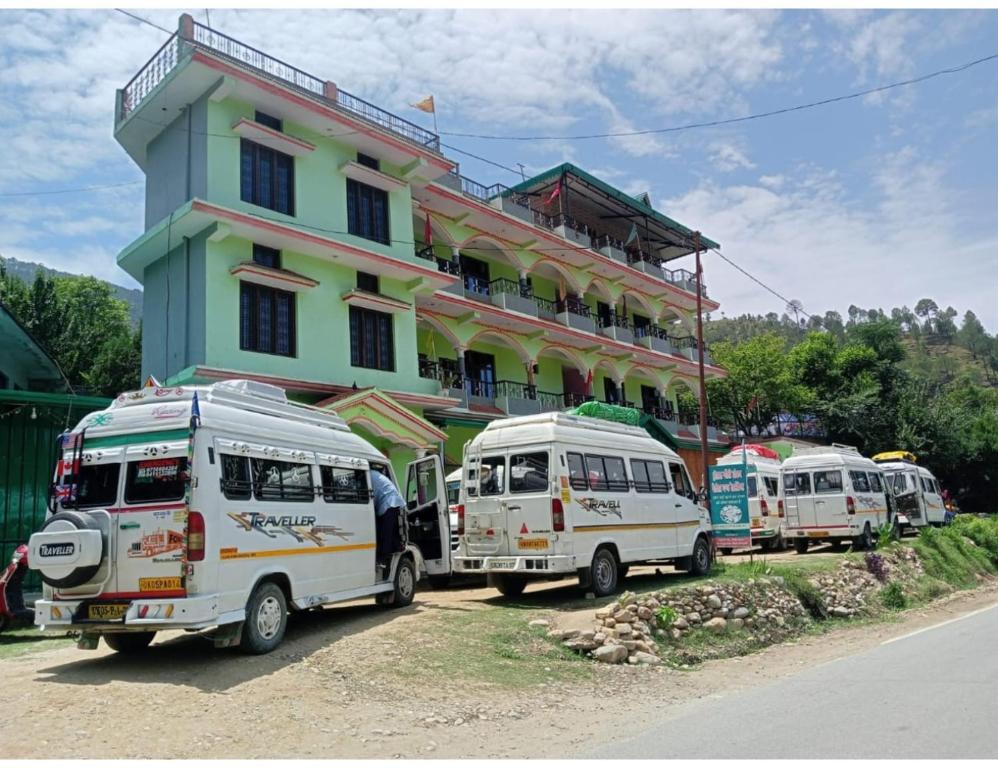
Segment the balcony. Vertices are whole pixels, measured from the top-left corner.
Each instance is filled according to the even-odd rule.
[[[553,231],[570,241],[586,248],[591,248],[593,241],[588,229],[586,225],[578,222],[565,214],[559,213],[550,218],[550,223]]]
[[[674,356],[680,353],[673,343],[672,339],[663,328],[653,325],[634,326],[635,344],[657,352]]]
[[[663,271],[666,281],[679,288],[690,293],[696,294],[696,278],[695,274],[685,269],[671,270],[663,268]],[[704,297],[708,297],[705,285],[701,284],[701,289]]]
[[[633,248],[627,251],[627,256],[628,264],[638,270],[646,274],[659,279],[664,279],[664,277],[661,259],[638,248]]]
[[[596,334],[596,324],[588,306],[578,298],[569,296],[556,304],[557,313],[556,320],[571,328]]]
[[[623,264],[628,264],[624,243],[607,235],[601,235],[593,239],[593,247],[599,252],[605,256]]]
[[[489,282],[489,296],[492,303],[496,306],[506,310],[518,312],[535,317],[539,316],[538,304],[534,298],[530,288],[516,281],[505,278],[500,278]]]
[[[634,344],[634,334],[629,326],[629,323],[626,317],[618,316],[616,312],[612,311],[607,315],[598,317],[597,322],[598,330],[599,334],[623,343]]]
[[[693,362],[699,362],[699,353],[698,344],[696,338],[691,336],[677,338],[672,340],[680,355]],[[708,349],[705,349],[704,358],[704,365],[713,365]]]
[[[134,112],[148,103],[155,102],[165,110],[178,103],[197,98],[221,78],[230,79],[231,68],[227,71],[224,64],[234,64],[238,70],[257,76],[249,79],[258,84],[269,82],[294,91],[321,105],[360,120],[405,141],[412,146],[435,153],[440,162],[440,140],[436,134],[426,129],[339,88],[333,83],[304,71],[200,23],[186,14],[181,16],[180,27],[119,92],[116,114],[116,132]],[[164,89],[175,89],[169,82],[174,71],[187,66],[198,52],[204,55],[186,85],[181,86],[161,104]],[[239,97],[255,103],[257,93],[239,92]],[[248,80],[237,87],[249,88]]]

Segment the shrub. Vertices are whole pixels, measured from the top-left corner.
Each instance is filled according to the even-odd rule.
[[[884,605],[889,609],[898,611],[903,610],[908,606],[908,601],[899,582],[891,582],[881,590],[880,597]]]
[[[890,523],[884,523],[877,528],[877,536],[875,544],[875,548],[879,550],[888,548],[894,542],[894,525]]]
[[[678,617],[678,613],[675,608],[665,605],[660,607],[656,613],[656,617],[658,622],[661,627],[670,627]]]
[[[882,583],[886,583],[888,579],[889,569],[887,563],[881,555],[872,552],[865,555],[865,560],[867,569],[876,579]]]

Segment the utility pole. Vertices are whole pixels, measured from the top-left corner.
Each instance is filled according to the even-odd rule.
[[[701,240],[700,231],[695,231],[694,239],[696,259],[697,317],[698,364],[699,376],[699,401],[700,439],[702,468],[702,487],[707,489],[708,461],[707,420],[707,407],[705,377],[705,345],[703,337],[702,308],[702,287]]]

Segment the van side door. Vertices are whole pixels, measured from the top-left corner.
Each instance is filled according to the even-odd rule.
[[[669,461],[669,469],[672,486],[672,508],[675,514],[674,520],[676,532],[676,545],[675,556],[682,557],[691,555],[697,531],[701,520],[699,507],[696,498],[696,491],[682,462]]]
[[[409,527],[409,539],[419,550],[428,575],[449,575],[451,571],[450,520],[443,469],[439,455],[433,455],[408,463],[405,495]]]

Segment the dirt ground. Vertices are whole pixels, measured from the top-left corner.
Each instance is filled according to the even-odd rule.
[[[14,758],[455,757],[564,757],[639,729],[650,720],[704,697],[716,697],[871,647],[885,640],[997,601],[997,585],[955,595],[922,609],[907,612],[894,623],[850,626],[776,646],[751,656],[708,663],[692,670],[606,666],[564,659],[504,659],[469,677],[460,653],[449,648],[447,632],[476,632],[488,625],[496,643],[531,618],[546,617],[555,626],[568,626],[591,616],[595,603],[580,600],[574,584],[562,583],[531,585],[522,600],[510,608],[490,590],[476,586],[419,592],[413,606],[391,612],[367,602],[339,606],[294,618],[283,646],[268,656],[253,657],[215,648],[204,638],[177,633],[159,638],[142,658],[119,657],[101,644],[98,651],[80,651],[71,645],[33,652],[1,661],[4,689],[17,691],[0,713],[0,756]],[[660,580],[651,569],[633,569],[628,588]]]

